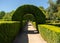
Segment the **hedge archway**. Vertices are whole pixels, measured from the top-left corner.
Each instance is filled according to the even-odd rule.
[[[21,26],[22,24],[23,16],[27,14],[31,14],[35,17],[37,25],[38,24],[46,23],[45,22],[45,16],[41,10],[37,7],[33,5],[25,5],[18,7],[14,14],[13,13],[12,20],[15,21],[20,21],[21,22]]]

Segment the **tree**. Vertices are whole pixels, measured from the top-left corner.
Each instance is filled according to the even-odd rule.
[[[13,13],[16,11],[12,10],[11,12],[7,12],[3,18],[3,20],[9,21],[12,20],[12,18],[11,20]]]
[[[4,17],[5,13],[6,12],[2,11],[0,13],[0,19],[2,19]]]
[[[57,0],[56,3],[59,4],[60,4],[60,0]]]
[[[47,11],[49,15],[48,14],[49,19],[53,19],[55,15],[53,13],[57,12],[57,6],[55,2],[56,1],[50,0],[48,2],[50,6],[47,8]]]

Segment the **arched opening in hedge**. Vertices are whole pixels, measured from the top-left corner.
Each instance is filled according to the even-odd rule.
[[[22,20],[23,22],[23,16],[27,14],[32,14],[35,18],[36,25],[37,24],[41,24],[45,23],[45,18],[46,20],[45,16],[41,10],[37,7],[33,5],[25,5],[21,6],[18,8],[17,9],[13,15],[12,18],[13,21],[20,21],[21,25],[22,28],[22,22],[23,24]]]
[[[34,22],[35,21],[35,17],[31,14],[26,14],[25,16],[24,14],[23,20],[31,21]]]

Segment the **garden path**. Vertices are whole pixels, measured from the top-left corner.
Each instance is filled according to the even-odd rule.
[[[33,25],[29,22],[28,24],[24,29],[23,33],[18,35],[15,39],[14,42],[15,43],[47,43],[36,30]]]

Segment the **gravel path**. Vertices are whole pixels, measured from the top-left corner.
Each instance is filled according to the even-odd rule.
[[[15,39],[14,42],[15,43],[48,43],[45,41],[44,40],[39,33],[37,33],[36,29],[33,27],[31,23],[28,23],[28,26],[25,27],[23,33],[18,35]]]

